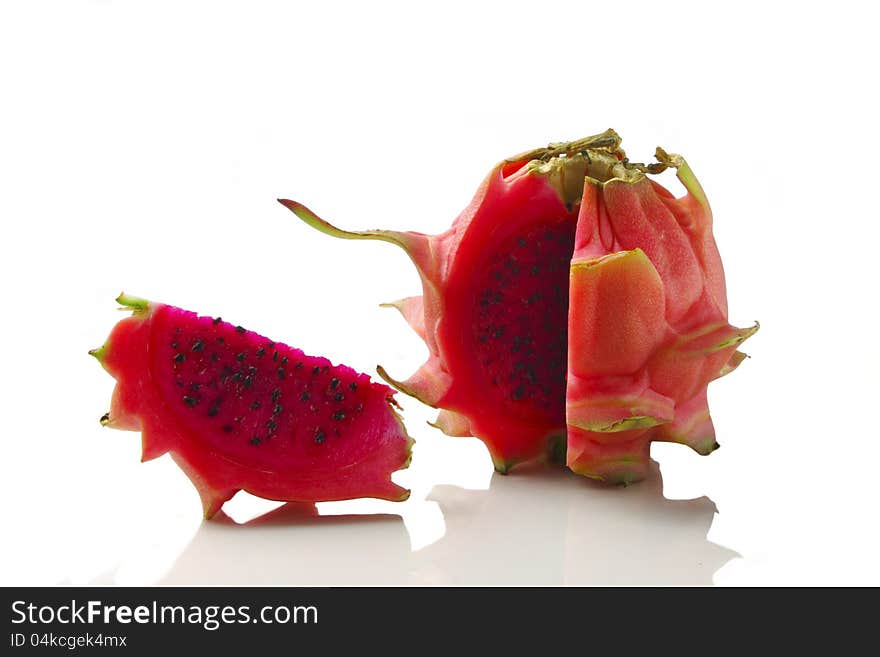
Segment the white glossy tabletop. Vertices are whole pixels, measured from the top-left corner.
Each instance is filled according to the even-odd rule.
[[[0,584],[673,584],[880,584],[878,373],[880,366],[877,248],[880,228],[873,159],[880,150],[874,83],[878,43],[860,2],[799,7],[796,30],[786,6],[763,2],[734,13],[703,3],[548,3],[452,3],[431,15],[411,3],[128,3],[93,1],[2,4],[0,19],[0,85],[0,280],[3,286],[0,493],[4,540],[0,542]],[[395,377],[406,378],[426,358],[425,346],[383,302],[419,293],[419,281],[405,255],[388,244],[338,241],[306,228],[274,199],[297,198],[346,228],[446,229],[496,161],[530,148],[599,132],[617,128],[632,159],[647,161],[658,144],[686,156],[709,196],[727,277],[731,322],[763,327],[744,347],[753,358],[709,389],[709,401],[722,449],[705,458],[676,445],[654,445],[652,478],[631,488],[606,488],[558,469],[536,468],[495,476],[482,442],[447,437],[427,425],[435,412],[400,394],[407,426],[417,442],[411,467],[394,478],[413,491],[407,503],[359,501],[283,507],[240,494],[215,521],[203,522],[195,490],[167,456],[141,465],[138,434],[104,429],[97,422],[108,407],[114,381],[85,353],[101,344],[120,315],[113,300],[122,291],[224,318],[371,374],[380,363]],[[667,171],[660,179],[677,195],[684,190]]]

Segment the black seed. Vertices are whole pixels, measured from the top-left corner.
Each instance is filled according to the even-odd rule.
[[[219,324],[222,320],[222,318],[221,317],[217,317],[213,319],[213,324],[215,325]]]
[[[314,439],[315,443],[318,444],[324,443],[323,442],[325,438],[325,433],[320,429],[318,429],[315,434]]]
[[[183,381],[179,380],[177,380],[176,383],[177,386],[183,388],[184,386],[184,385]]]
[[[227,424],[222,427],[222,430],[226,433],[230,433],[233,431],[233,427],[232,426]]]
[[[246,352],[241,352],[236,355],[236,359],[240,361],[243,361],[246,357]]]
[[[320,367],[316,366],[315,366],[312,371],[313,376],[314,375],[317,375],[321,372]]]
[[[184,361],[185,360],[185,356],[183,353],[179,353],[174,356],[173,361],[176,363],[180,363]]]
[[[191,407],[193,407],[198,403],[198,399],[188,396],[183,396],[183,400],[185,404]]]
[[[195,339],[192,345],[192,351],[193,351],[197,352],[202,350],[204,345],[203,344],[202,340],[197,338],[198,339]]]
[[[276,350],[273,354],[273,361],[278,361],[278,353]]]
[[[521,400],[525,393],[524,388],[521,384],[512,392],[512,400]]]
[[[251,403],[250,407],[252,410],[256,410],[260,408],[261,404],[260,400],[255,400]]]
[[[250,444],[255,446],[259,445],[261,441],[261,437],[257,435],[255,435],[249,442],[251,443]]]
[[[177,341],[172,341],[170,345],[173,349],[177,349],[179,345]]]
[[[217,337],[216,340],[217,343],[222,344],[226,341],[225,340],[223,337]]]
[[[244,381],[244,385],[245,389],[249,389],[253,382],[253,377],[249,375],[249,376],[245,377]]]
[[[194,392],[198,391],[202,386],[202,384],[200,383],[194,382],[190,384],[190,390]]]
[[[504,332],[504,329],[499,327],[495,329],[493,333],[493,337],[497,339],[498,338],[502,336]]]
[[[282,405],[276,403],[274,407],[273,408],[273,414],[277,415],[281,413],[283,409]]]
[[[208,417],[212,417],[216,416],[219,412],[219,401],[215,400],[212,404],[208,411]]]
[[[241,381],[243,377],[243,375],[239,372],[235,372],[232,377],[234,381]]]
[[[270,341],[267,346],[267,348],[271,349],[275,347],[276,343],[271,341]]]
[[[301,362],[297,362],[295,366],[295,369],[299,370],[300,369],[303,367],[303,363]]]
[[[517,238],[517,243],[519,247],[526,247],[527,243],[525,239],[521,237]]]
[[[279,379],[283,380],[285,378],[286,374],[284,368],[279,367],[278,370],[278,375]]]
[[[216,362],[220,360],[220,356],[219,353],[214,352],[211,356],[211,360],[212,362]]]
[[[339,402],[343,401],[344,399],[344,394],[340,392],[334,395],[334,401]]]
[[[241,326],[236,326],[234,330],[238,333],[244,333],[246,330]]]
[[[256,356],[258,357],[262,357],[265,353],[265,348],[261,347],[255,353]]]
[[[276,430],[277,426],[277,424],[274,420],[270,419],[270,420],[266,422],[266,426],[268,429],[270,433],[272,433]]]
[[[539,272],[540,268],[539,265],[535,264],[531,266],[530,273],[531,276],[536,276]]]
[[[331,379],[329,386],[331,390],[333,390],[337,388],[339,384],[339,379],[335,377]]]
[[[300,400],[303,401],[308,401],[310,398],[310,394],[308,391],[304,391],[300,396]]]
[[[337,421],[344,420],[345,418],[345,413],[341,411],[337,411],[339,412],[334,413],[332,417],[333,419]]]
[[[352,381],[349,385],[350,390],[355,391],[357,388],[358,387],[356,382]]]
[[[282,357],[281,362],[282,365],[287,364],[288,360],[288,357],[284,356],[286,357]]]
[[[281,392],[279,388],[275,388],[272,392],[271,397],[273,402],[277,401],[281,394]]]

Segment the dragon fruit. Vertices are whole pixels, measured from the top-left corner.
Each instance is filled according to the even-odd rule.
[[[379,367],[379,374],[394,387],[440,410],[434,425],[450,436],[475,435],[486,444],[496,469],[503,473],[520,462],[565,457],[569,467],[582,474],[624,484],[644,477],[650,440],[681,441],[704,453],[715,445],[705,401],[706,383],[734,368],[743,358],[734,348],[755,329],[739,330],[728,327],[723,274],[711,232],[710,212],[703,193],[683,159],[658,150],[659,162],[648,166],[629,162],[613,129],[596,136],[533,150],[500,162],[489,172],[473,199],[449,230],[439,235],[383,230],[347,231],[334,227],[299,202],[279,200],[313,228],[338,238],[386,240],[403,248],[417,267],[424,294],[384,305],[396,307],[429,347],[429,359],[412,377],[400,382]],[[690,194],[679,200],[646,176],[671,166],[676,167]]]
[[[325,358],[306,356],[303,352],[228,323],[169,306],[121,294],[117,302],[134,313],[116,324],[104,346],[90,352],[117,381],[109,411],[100,422],[111,428],[142,432],[142,460],[147,461],[169,452],[198,490],[206,519],[213,517],[239,489],[272,500],[310,502],[372,497],[397,501],[406,499],[410,492],[390,481],[391,472],[408,467],[412,442],[394,408],[393,390],[344,365],[334,366]]]
[[[759,327],[739,329],[728,324],[725,281],[721,261],[713,236],[711,213],[704,191],[684,159],[657,148],[655,165],[628,165],[616,159],[607,160],[607,170],[591,171],[584,185],[571,264],[567,387],[566,391],[567,465],[574,471],[593,478],[624,484],[643,479],[648,468],[650,442],[654,440],[682,443],[705,455],[718,448],[707,404],[707,383],[735,369],[746,356],[735,349]],[[678,199],[644,174],[674,167],[688,194]]]
[[[345,232],[324,221],[303,205],[289,200],[279,200],[305,222],[332,236],[353,239],[379,239],[399,245],[409,254],[421,277],[423,294],[386,305],[395,305],[428,346],[430,356],[426,363],[406,381],[396,381],[381,367],[378,373],[396,388],[441,410],[435,425],[449,435],[475,435],[485,442],[497,470],[505,472],[516,463],[560,453],[565,441],[565,389],[567,345],[568,268],[573,250],[578,207],[588,164],[586,156],[552,157],[550,150],[526,154],[497,164],[482,183],[473,201],[448,231],[440,235],[380,230]],[[610,133],[582,141],[580,147],[613,148],[617,142]]]

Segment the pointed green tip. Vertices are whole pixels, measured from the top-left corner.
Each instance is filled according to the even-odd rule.
[[[503,460],[500,458],[492,457],[493,466],[495,471],[499,474],[504,475],[508,475],[514,467],[519,461],[515,459],[507,460]]]
[[[101,347],[94,349],[88,351],[88,354],[93,357],[100,362],[102,362],[106,352],[106,345],[101,346]]]
[[[148,300],[130,295],[123,292],[115,300],[125,309],[129,309],[138,312],[145,312],[148,308],[150,303]]]
[[[295,214],[301,220],[313,228],[319,231],[334,237],[345,239],[355,239],[359,236],[353,233],[339,229],[322,219],[303,204],[287,199],[278,199],[278,202]]]
[[[295,214],[302,221],[313,228],[327,235],[341,239],[360,240],[379,240],[395,244],[411,254],[413,246],[413,234],[387,230],[346,231],[336,227],[320,217],[303,204],[287,199],[278,199],[278,202]]]
[[[382,365],[377,365],[376,370],[379,376],[390,386],[408,395],[413,396],[400,381],[398,381],[390,376]]]

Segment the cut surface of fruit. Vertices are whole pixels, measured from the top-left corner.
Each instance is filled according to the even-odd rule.
[[[201,495],[206,518],[214,515],[238,490],[278,501],[312,502],[368,497],[403,500],[409,492],[390,481],[391,472],[407,467],[412,443],[393,407],[393,390],[343,365],[335,366],[325,358],[307,356],[301,351],[226,322],[170,306],[123,295],[117,301],[134,314],[118,322],[104,346],[90,352],[117,381],[109,411],[101,423],[112,428],[141,431],[143,461],[169,453],[190,478]]]

